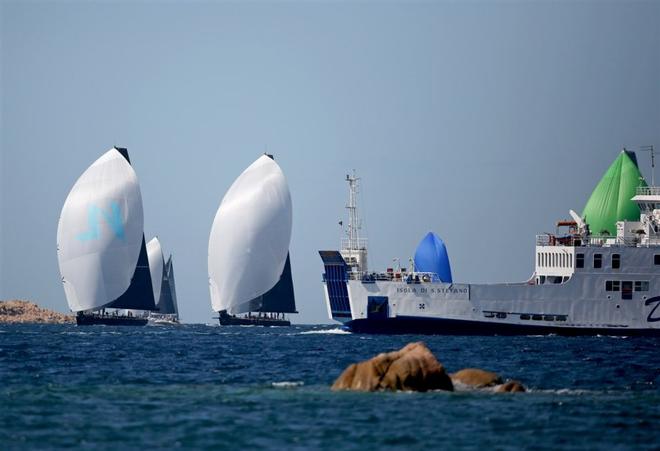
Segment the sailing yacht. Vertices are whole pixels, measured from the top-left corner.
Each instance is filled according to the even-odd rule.
[[[60,215],[57,233],[57,254],[62,281],[69,308],[76,313],[77,325],[105,324],[110,325],[146,325],[148,311],[156,309],[143,229],[143,211],[141,194],[137,176],[131,165],[127,149],[113,147],[93,163],[77,180],[66,199]]]
[[[151,276],[154,298],[156,301],[156,310],[149,313],[149,322],[153,324],[179,324],[179,319],[173,268],[172,257],[170,254],[167,262],[165,262],[160,241],[155,237],[147,243],[147,251]]]
[[[271,155],[263,155],[247,168],[234,182],[225,195],[216,213],[209,238],[208,267],[211,302],[213,310],[218,312],[220,325],[245,325],[286,326],[291,324],[284,314],[296,312],[289,251],[292,226],[292,209],[290,192],[283,172]]]

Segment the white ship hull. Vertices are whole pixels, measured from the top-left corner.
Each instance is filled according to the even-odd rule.
[[[347,265],[344,269],[336,262],[325,265],[324,290],[329,316],[357,332],[463,334],[486,335],[499,334],[626,335],[660,335],[660,266],[655,267],[641,264],[653,260],[656,250],[635,248],[633,252],[625,248],[584,248],[577,251],[586,254],[585,261],[596,251],[601,254],[618,253],[627,264],[627,269],[613,270],[604,267],[600,272],[590,268],[575,269],[573,274],[562,283],[540,283],[534,278],[529,283],[509,284],[466,284],[417,281],[409,283],[404,280],[355,280],[350,278]],[[607,291],[607,283],[612,280],[629,283],[633,291]]]

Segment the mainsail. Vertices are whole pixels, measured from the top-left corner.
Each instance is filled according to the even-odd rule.
[[[214,311],[225,310],[232,314],[261,310],[264,304],[263,297],[282,279],[291,284],[291,289],[285,291],[293,293],[289,269],[287,278],[285,273],[291,236],[292,220],[291,197],[285,177],[277,163],[270,156],[264,155],[247,168],[234,182],[225,195],[216,214],[211,231],[209,242],[208,265],[211,301]]]
[[[165,266],[165,270],[163,282],[163,288],[161,294],[161,299],[158,307],[159,313],[168,314],[173,314],[178,315],[178,309],[175,284],[172,260],[172,256],[170,256]]]
[[[630,200],[636,193],[636,188],[647,185],[638,167],[635,153],[623,150],[611,165],[597,185],[586,204],[582,214],[592,234],[616,236],[616,222],[625,220],[634,221],[639,220],[640,212],[638,205]]]
[[[261,307],[257,311],[264,312],[298,313],[295,304],[295,300],[289,255],[287,254],[285,266],[279,280],[274,287],[267,292],[254,300],[261,303]]]
[[[66,199],[59,220],[57,235],[59,265],[66,296],[71,310],[75,312],[96,310],[106,307],[149,310],[155,307],[143,232],[143,212],[141,194],[136,174],[131,166],[126,149],[113,148],[98,159],[77,180]]]
[[[435,233],[429,232],[420,242],[416,250],[414,258],[415,266],[415,270],[419,272],[427,272],[435,274],[443,282],[448,283],[452,283],[452,278],[449,260],[445,244]]]

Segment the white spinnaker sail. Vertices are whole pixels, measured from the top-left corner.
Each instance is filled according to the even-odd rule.
[[[146,246],[150,272],[155,302],[157,307],[161,307],[159,305],[161,295],[162,283],[164,272],[164,259],[161,245],[157,237],[155,237],[147,243]]]
[[[285,265],[291,237],[292,219],[291,197],[285,177],[275,160],[264,155],[247,168],[234,182],[225,195],[216,214],[211,231],[209,242],[208,265],[211,300],[214,311],[226,310],[233,314],[255,310],[261,307],[249,301],[269,291],[278,281]]]
[[[136,174],[130,164],[114,147],[98,159],[82,174],[71,190],[62,209],[57,231],[58,261],[68,303],[72,311],[94,310],[105,306],[120,296],[128,289],[137,264],[143,237],[143,212],[141,194]]]

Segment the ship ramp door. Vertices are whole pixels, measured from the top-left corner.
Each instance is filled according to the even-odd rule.
[[[367,315],[367,319],[388,319],[389,314],[388,296],[368,296]]]
[[[341,318],[351,318],[351,314],[348,290],[348,266],[341,255],[338,251],[318,251],[324,263],[325,272],[323,278],[327,288],[331,312],[333,319],[341,320]]]

